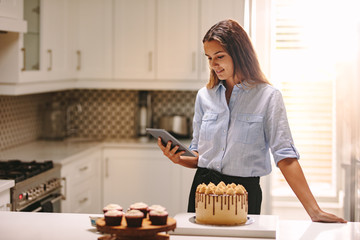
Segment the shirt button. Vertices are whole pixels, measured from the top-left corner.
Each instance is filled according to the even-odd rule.
[[[224,151],[224,148],[222,148],[222,151]]]

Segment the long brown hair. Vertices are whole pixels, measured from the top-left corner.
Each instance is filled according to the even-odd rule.
[[[245,31],[236,21],[228,19],[219,22],[210,28],[203,38],[203,43],[214,40],[219,42],[227,53],[231,56],[234,64],[234,79],[240,79],[240,83],[250,87],[260,83],[266,83],[270,84],[261,69],[257,56],[250,39]],[[211,70],[209,82],[207,84],[207,88],[212,88],[217,85],[220,81],[214,70]]]

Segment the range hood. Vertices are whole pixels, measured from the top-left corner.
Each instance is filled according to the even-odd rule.
[[[27,22],[23,20],[19,19],[10,18],[6,17],[0,17],[0,32],[17,32],[22,33],[27,32]]]

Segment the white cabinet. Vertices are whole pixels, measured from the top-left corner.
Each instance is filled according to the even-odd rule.
[[[69,48],[70,50],[69,61],[71,66],[70,70],[78,79],[105,79],[112,78],[112,30],[113,32],[112,23],[113,22],[112,15],[112,0],[73,0],[69,2],[69,16],[70,20],[69,33],[71,41]]]
[[[29,32],[24,34],[22,43],[21,56],[22,62],[18,68],[21,73],[18,81],[23,82],[32,82],[47,81],[62,80],[70,77],[68,73],[67,48],[68,50],[68,32],[67,23],[68,19],[67,15],[68,5],[68,0],[43,0],[39,1],[28,1],[24,2],[25,12],[29,18],[28,23]]]
[[[15,184],[13,180],[1,180],[0,178],[0,211],[9,211],[11,210],[10,199],[10,187],[11,189],[14,185]]]
[[[114,45],[114,66],[115,78],[122,80],[136,79],[141,80],[147,79],[154,80],[195,80],[198,76],[198,64],[197,60],[198,54],[198,1],[188,0],[181,1],[177,0],[115,0]],[[157,84],[156,81],[151,84]]]
[[[183,180],[183,176],[191,176],[194,170],[184,171],[183,167],[174,164],[167,158],[166,158],[158,148],[110,148],[108,147],[103,150],[104,177],[103,188],[104,192],[103,201],[104,205],[111,203],[116,203],[127,209],[133,202],[144,202],[149,205],[156,204],[160,204],[167,208],[169,214],[173,216],[177,213],[187,211],[187,201],[190,188],[188,179]]]
[[[198,55],[198,1],[190,0],[184,0],[180,1],[176,0],[158,0],[157,38],[158,51],[157,74],[157,78],[167,80],[196,80],[198,77],[198,63],[197,59]]]
[[[210,73],[206,56],[204,54],[202,40],[206,33],[213,25],[222,20],[229,19],[235,20],[249,33],[249,16],[250,11],[249,0],[200,0],[200,31],[201,35],[200,40],[201,45],[200,50],[201,50],[200,61],[200,78],[205,80],[209,80],[209,75]]]
[[[59,80],[69,78],[68,69],[69,68],[67,59],[68,53],[68,0],[41,0],[41,18],[40,25],[42,36],[41,34],[40,47],[40,71],[45,72],[44,76],[44,80]],[[40,79],[32,79],[36,81]]]
[[[24,0],[24,17],[28,24],[28,32],[23,34],[13,33],[2,34],[0,37],[0,68],[1,76],[0,81],[4,86],[0,93],[5,93],[7,87],[16,86],[18,89],[11,89],[14,93],[23,86],[18,83],[42,83],[39,85],[33,85],[44,92],[43,86],[47,83],[52,83],[56,80],[60,81],[69,78],[68,71],[67,51],[68,47],[68,37],[67,20],[68,0]],[[24,93],[27,93],[25,89]]]
[[[114,72],[115,78],[128,80],[129,79],[155,79],[155,62],[157,53],[155,47],[156,33],[155,29],[156,9],[155,0],[116,0],[114,3],[115,14],[114,19]]]
[[[61,204],[62,212],[73,213],[101,213],[102,206],[101,205],[101,172],[100,168],[101,164],[101,150],[95,150],[94,152],[86,154],[77,159],[75,159],[71,162],[62,166],[61,171],[61,176],[65,179],[62,193],[65,197]]]

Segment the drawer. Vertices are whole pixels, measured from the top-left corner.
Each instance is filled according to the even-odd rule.
[[[78,213],[89,213],[100,214],[101,212],[101,202],[100,204],[101,198],[100,185],[92,180],[89,180],[84,182],[77,185],[72,186],[71,197],[70,195],[71,212]]]

